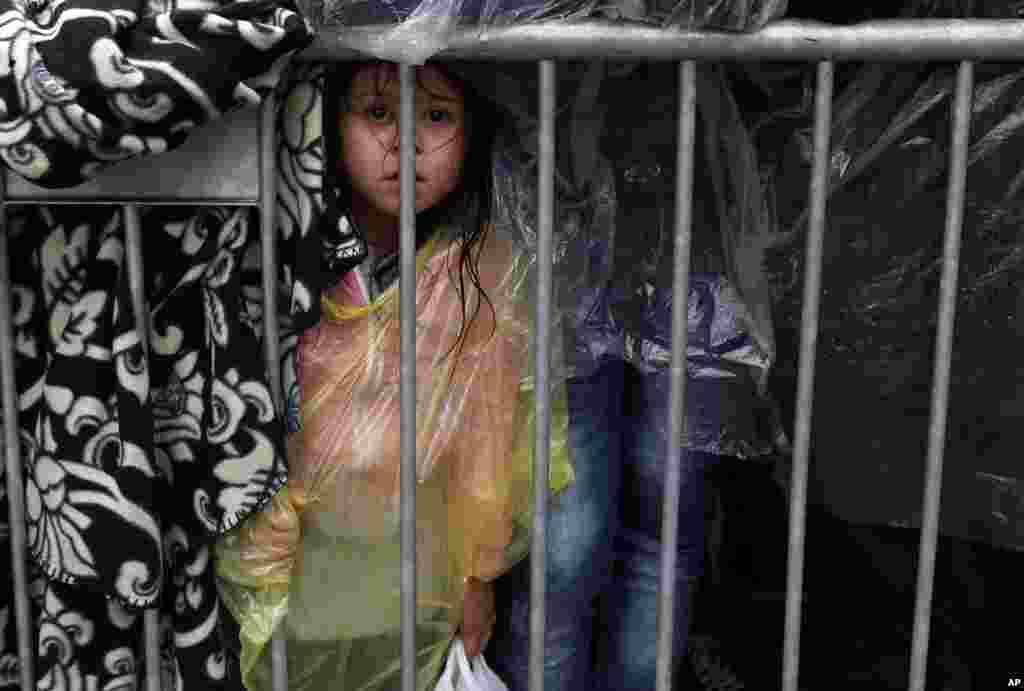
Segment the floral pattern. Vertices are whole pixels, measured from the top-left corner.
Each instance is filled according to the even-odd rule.
[[[285,481],[284,422],[272,396],[261,348],[258,214],[251,208],[142,207],[141,211],[149,347],[134,320],[126,264],[124,218],[117,207],[6,207],[12,278],[12,305],[33,618],[37,689],[139,689],[145,674],[142,607],[159,606],[162,681],[164,689],[238,689],[234,626],[218,599],[211,549],[214,540],[263,505]],[[242,102],[259,101],[258,89],[275,88],[285,69],[283,58],[308,38],[308,28],[288,4],[240,3],[164,12],[152,2],[149,16],[110,0],[82,9],[69,0],[29,4],[0,1],[0,161],[44,186],[72,184],[123,157],[176,147],[188,130]],[[319,214],[319,122],[312,138],[307,131],[319,110],[317,66],[295,66],[281,85],[281,136],[279,276],[282,293],[282,371],[289,372],[296,329],[316,318],[320,251],[313,220]],[[0,688],[17,688],[19,681],[4,484],[0,486]]]
[[[211,541],[261,505],[284,481],[283,428],[272,401],[254,331],[234,316],[241,312],[240,262],[253,237],[250,210],[145,210],[144,253],[162,258],[149,264],[147,287],[153,336],[147,359],[132,317],[124,260],[123,223],[118,209],[32,209],[14,218],[15,282],[21,294],[35,297],[17,310],[29,313],[16,324],[21,343],[35,342],[35,358],[20,356],[18,362],[28,547],[45,592],[37,608],[38,688],[87,688],[93,676],[117,687],[142,674],[139,607],[164,602],[174,680],[189,679],[182,688],[211,688],[228,683],[227,659],[209,549]],[[15,658],[4,657],[11,672],[0,677],[16,682]],[[2,652],[13,651],[13,636],[5,631]],[[62,623],[77,616],[92,622],[90,627]]]
[[[173,10],[152,7],[148,13],[140,13],[140,3],[114,0],[85,3],[68,0],[0,0],[0,159],[13,171],[44,186],[70,186],[90,177],[110,163],[138,156],[162,152],[180,146],[191,129],[239,105],[259,102],[258,88],[279,71],[279,59],[307,43],[311,35],[308,26],[290,2],[264,3],[251,2],[205,3],[194,8],[186,1]]]
[[[39,267],[38,329],[49,337],[33,389],[41,392],[32,407],[23,410],[23,428],[26,434],[26,510],[29,550],[40,569],[51,579],[109,593],[136,607],[153,603],[161,587],[162,553],[154,498],[158,480],[152,460],[152,426],[145,413],[149,386],[139,335],[134,324],[124,262],[123,230],[119,215],[101,210],[83,222],[79,212],[66,224],[59,221],[36,250],[29,253],[30,264]],[[113,530],[128,532],[123,542],[113,543],[103,538]]]

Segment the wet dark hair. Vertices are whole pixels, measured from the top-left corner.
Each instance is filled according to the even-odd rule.
[[[416,217],[417,246],[421,246],[443,226],[453,227],[462,245],[457,261],[447,267],[460,298],[462,318],[457,338],[448,354],[460,352],[471,325],[478,315],[483,303],[496,318],[494,306],[482,286],[479,271],[479,260],[483,246],[491,229],[494,191],[492,161],[496,136],[500,126],[501,114],[495,106],[476,92],[467,82],[443,64],[433,63],[457,88],[463,97],[468,137],[458,185],[444,200],[434,207],[419,212]],[[327,153],[324,188],[336,190],[340,206],[346,209],[351,192],[348,182],[340,170],[340,137],[339,117],[350,106],[348,99],[354,77],[366,65],[379,65],[382,69],[377,70],[378,93],[392,80],[397,80],[397,66],[385,61],[334,63],[326,73],[325,106],[323,110],[325,145]],[[473,301],[472,311],[466,306],[469,289],[476,291],[478,299]],[[423,81],[418,79],[418,88],[431,93]]]

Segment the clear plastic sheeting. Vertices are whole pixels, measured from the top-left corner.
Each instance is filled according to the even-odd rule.
[[[623,359],[647,373],[669,368],[677,138],[677,71],[672,63],[581,62],[560,64],[558,86],[554,257],[556,317],[554,369],[568,376],[586,377],[608,359]],[[733,79],[720,65],[699,69],[696,169],[703,172],[695,180],[692,275],[690,280],[688,371],[694,400],[689,401],[687,445],[710,452],[745,457],[765,456],[780,438],[773,406],[766,396],[767,377],[775,352],[764,251],[778,239],[777,226],[754,143],[733,93]],[[504,222],[520,228],[518,234],[529,245],[536,225],[536,83],[535,70],[515,64],[494,66],[457,63],[455,70],[512,115],[514,123],[498,167],[508,171],[499,177],[498,211]]]
[[[327,0],[323,2],[313,0],[305,5],[305,15],[311,18],[316,26],[344,27],[343,40],[349,47],[380,59],[416,64],[420,64],[445,49],[457,29],[468,26],[483,28],[537,20],[567,20],[587,17],[594,11],[597,0],[419,0]]]
[[[599,149],[608,102],[602,91],[607,79],[608,66],[603,63],[561,63],[557,74],[555,202],[553,249],[554,301],[551,368],[554,379],[589,374],[599,358],[621,354],[621,335],[608,331],[602,338],[592,337],[585,343],[572,335],[581,328],[599,328],[600,312],[612,272],[616,239],[616,183],[613,163]],[[531,64],[504,64],[499,67],[486,63],[452,62],[446,65],[480,94],[498,105],[508,124],[499,135],[495,163],[495,221],[530,251],[528,262],[535,269],[538,226],[538,84],[536,67]],[[532,277],[526,289],[535,290]]]
[[[535,21],[570,21],[588,18],[605,18],[697,30],[752,31],[785,14],[788,0],[418,0],[305,0],[299,3],[316,28],[342,29],[341,39],[348,47],[381,59],[419,64],[444,50],[458,29],[487,30]]]
[[[620,356],[644,374],[671,370],[673,310],[687,308],[686,392],[684,445],[692,450],[743,458],[770,456],[779,437],[773,405],[766,395],[767,379],[775,354],[767,277],[763,270],[764,250],[778,239],[773,214],[763,189],[757,152],[734,97],[732,79],[719,65],[701,65],[697,72],[697,111],[691,234],[691,257],[687,305],[675,305],[672,288],[674,264],[678,70],[670,62],[611,67],[599,101],[607,108],[599,149],[615,173],[614,250],[603,321],[597,305],[577,329],[577,341],[609,343],[613,334],[622,338]],[[667,406],[668,390],[661,392]]]
[[[864,66],[846,74],[835,108],[825,253],[824,290],[816,385],[812,496],[850,522],[912,527],[920,525],[950,142],[950,115],[956,70],[946,66]],[[940,528],[944,534],[1024,549],[1019,462],[1024,415],[1019,393],[1023,382],[1020,278],[1024,269],[1020,161],[1024,152],[1024,133],[1018,107],[1024,92],[1024,71],[1017,65],[978,65],[969,146],[966,198]],[[805,190],[808,130],[799,123],[789,138],[777,127],[765,129],[760,145],[782,153],[776,161],[780,211],[792,231],[787,242],[771,252],[768,264],[775,289],[775,317],[780,346],[776,386],[783,400],[795,381],[795,340],[799,326],[803,236],[806,229]],[[915,16],[964,16],[951,7],[917,3]],[[1000,2],[976,10],[986,16],[1005,16],[1014,3]]]
[[[613,0],[604,11],[611,15],[660,25],[690,29],[740,31],[752,31],[785,14],[789,0]]]
[[[632,358],[644,369],[668,368],[672,242],[675,198],[676,74],[671,64],[579,62],[560,65],[556,114],[557,142],[554,270],[559,338],[567,337],[552,365],[570,376],[586,376],[605,357],[625,357],[631,322],[644,321],[657,332],[633,341],[640,358]],[[763,269],[763,250],[776,240],[776,225],[760,177],[758,155],[734,97],[730,76],[717,66],[705,66],[698,74],[698,169],[706,172],[697,181],[694,232],[697,260],[693,271],[707,273],[706,290],[694,284],[694,310],[710,320],[691,334],[692,343],[712,348],[711,358],[727,355],[762,391],[774,351],[767,282]],[[505,223],[517,226],[524,241],[532,244],[536,226],[536,70],[511,63],[500,67],[457,62],[452,67],[478,90],[503,107],[515,124],[506,134],[497,208]],[[740,339],[713,344],[727,332]],[[657,286],[657,294],[646,292],[647,285]]]
[[[357,269],[322,295],[322,320],[314,327],[296,332],[291,321],[281,325],[288,410],[299,411],[302,428],[289,437],[290,480],[268,507],[218,544],[217,565],[222,599],[241,625],[242,671],[249,690],[270,688],[270,639],[276,631],[286,638],[291,689],[376,688],[395,682],[399,673],[401,563],[399,531],[399,306],[397,282],[368,304],[354,294]],[[421,688],[436,678],[461,614],[466,577],[492,580],[527,554],[532,510],[532,461],[534,418],[532,330],[535,307],[536,246],[527,223],[513,213],[498,212],[479,256],[479,278],[490,302],[477,300],[472,286],[459,284],[459,242],[452,231],[442,227],[419,251],[417,281],[417,459],[418,653]],[[321,131],[322,65],[297,65],[281,95],[283,125],[279,153],[286,186],[284,229],[294,236],[316,236],[324,158]],[[567,414],[563,374],[552,376],[551,490],[556,491],[572,480],[566,449]],[[514,153],[501,150],[494,167],[496,208],[511,209],[502,194],[523,184],[518,176],[531,174]],[[470,328],[463,330],[461,290],[466,291],[466,315],[477,315]]]
[[[288,491],[221,547],[220,571],[226,596],[242,623],[245,665],[256,664],[257,651],[280,619],[288,642],[292,690],[342,684],[344,688],[369,688],[398,673],[398,625],[400,611],[399,370],[397,284],[366,307],[358,307],[352,280],[343,280],[326,298],[326,318],[300,342],[300,383],[304,391],[303,428],[290,439],[291,476]],[[480,277],[491,304],[467,305],[468,314],[480,310],[471,326],[462,332],[460,289],[448,272],[460,249],[458,242],[430,241],[421,251],[418,279],[417,396],[417,567],[421,658],[424,684],[437,673],[436,666],[460,620],[466,577],[491,581],[527,554],[531,499],[532,397],[529,381],[530,308],[523,296],[528,264],[512,244],[493,236],[481,250]],[[552,486],[560,489],[569,479],[565,446],[565,400],[555,407]],[[268,670],[261,666],[249,675],[250,688],[264,688],[260,680]]]

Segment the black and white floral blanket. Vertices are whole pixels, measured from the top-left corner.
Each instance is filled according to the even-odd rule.
[[[251,208],[152,207],[141,210],[150,344],[147,359],[131,307],[122,210],[117,207],[5,207],[11,261],[17,382],[38,689],[135,689],[142,679],[142,607],[160,608],[164,689],[237,688],[228,650],[230,634],[216,593],[211,542],[261,506],[285,480],[284,419],[272,401],[259,341],[258,214]],[[0,0],[0,157],[10,170],[44,186],[68,186],[92,176],[108,163],[177,147],[192,129],[240,105],[259,103],[264,92],[278,85],[289,55],[310,41],[309,27],[289,3],[262,0],[173,8],[110,0]],[[282,286],[296,319],[310,307],[317,289],[302,278],[307,256],[319,257],[310,230],[318,196],[308,190],[281,203]],[[6,497],[0,491],[0,687],[18,687]],[[309,153],[282,136],[282,178],[292,178]]]
[[[70,186],[92,176],[107,163],[178,147],[191,129],[241,104],[259,103],[259,90],[273,84],[289,54],[309,40],[308,25],[287,0],[245,0],[227,3],[187,0],[175,8],[161,3],[171,0],[0,0],[0,157],[11,170],[44,186]]]

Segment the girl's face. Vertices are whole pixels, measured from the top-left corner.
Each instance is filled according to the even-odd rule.
[[[397,220],[400,210],[399,181],[399,83],[395,66],[385,63],[372,63],[360,68],[352,79],[347,108],[342,108],[340,127],[342,142],[341,166],[351,185],[353,211]],[[458,185],[466,152],[467,127],[464,98],[458,86],[433,64],[417,68],[416,83],[415,207],[417,212],[431,208],[443,201]]]

